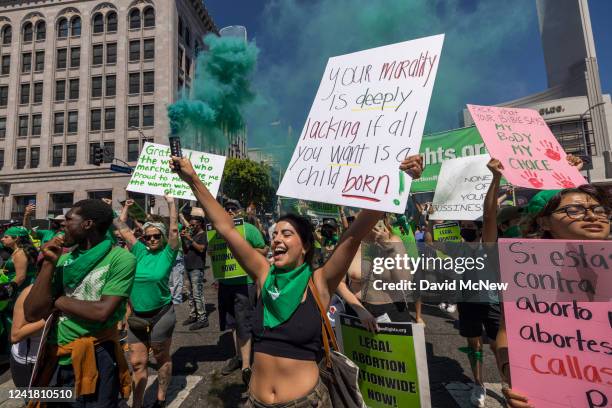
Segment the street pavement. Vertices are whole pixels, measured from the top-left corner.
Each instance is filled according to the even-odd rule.
[[[214,408],[229,408],[240,407],[246,397],[246,388],[242,383],[240,372],[237,371],[227,376],[221,376],[221,370],[225,363],[233,354],[233,349],[231,332],[219,332],[216,290],[211,283],[210,269],[206,271],[207,279],[205,286],[205,298],[209,312],[210,327],[194,332],[181,325],[188,315],[188,304],[184,303],[176,307],[177,321],[172,344],[173,364],[173,378],[167,399],[171,408],[207,407]],[[434,305],[423,305],[424,317],[426,321],[425,335],[432,403],[433,408],[470,408],[469,398],[471,387],[471,372],[466,355],[457,349],[465,345],[465,340],[459,336],[455,324],[456,314],[451,315],[441,311]],[[487,385],[488,393],[486,404],[487,408],[503,407],[500,379],[496,369],[493,355],[486,345],[484,357],[484,380]],[[8,390],[13,387],[8,365],[0,367],[0,408],[24,406],[21,402],[8,400]],[[151,404],[155,398],[157,384],[155,372],[155,363],[150,364],[150,374],[145,399],[145,404]]]

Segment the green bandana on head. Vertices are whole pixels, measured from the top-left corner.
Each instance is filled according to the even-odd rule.
[[[8,228],[4,233],[4,236],[20,237],[29,236],[28,230],[26,228],[18,226]]]
[[[264,310],[264,327],[273,328],[278,326],[287,321],[291,317],[302,301],[303,294],[313,273],[309,265],[305,263],[290,271],[285,271],[274,266],[271,267],[261,293]]]
[[[75,288],[92,269],[109,253],[112,248],[112,241],[109,239],[104,239],[103,241],[88,250],[83,251],[78,249],[78,248],[68,254],[63,259],[63,264],[57,266],[63,268],[63,275],[64,285],[70,288]]]

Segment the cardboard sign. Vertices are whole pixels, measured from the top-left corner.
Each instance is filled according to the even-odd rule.
[[[433,240],[441,242],[461,242],[460,228],[459,223],[455,222],[448,222],[440,224],[434,224],[432,228],[433,230]]]
[[[193,193],[187,184],[182,181],[176,174],[171,171],[169,166],[170,154],[170,148],[164,145],[146,142],[144,145],[136,166],[126,190],[131,191],[162,196],[166,193],[170,196],[187,200],[195,200]],[[182,149],[183,155],[189,158],[200,179],[206,186],[212,195],[216,196],[220,185],[226,158],[222,156]]]
[[[528,396],[530,404],[541,408],[609,407],[612,402],[612,290],[612,241],[519,240],[499,239],[501,280],[509,284],[508,290],[503,293],[512,388]]]
[[[398,168],[400,164],[407,156],[418,154],[427,112],[439,62],[444,35],[437,35],[330,58],[298,143],[278,191],[277,195],[342,205],[399,213],[404,213],[412,179]]]
[[[530,109],[507,108],[471,105],[467,105],[470,112],[491,156],[501,161],[504,168],[503,174],[510,184],[517,186],[536,189],[550,189],[571,188],[587,183],[584,178],[577,169],[569,164],[566,159],[566,154],[538,112]]]
[[[482,219],[484,198],[493,179],[493,175],[486,166],[490,159],[489,155],[479,155],[448,160],[443,162],[435,192],[432,204],[434,211],[429,218],[433,220],[475,220]]]
[[[345,315],[339,315],[340,325],[336,325],[337,338],[343,353],[359,367],[359,386],[365,402],[368,407],[431,407],[427,364],[423,326],[419,324],[403,323],[378,323],[379,331],[374,334],[365,329],[358,318]]]
[[[211,264],[214,278],[220,280],[246,276],[247,274],[234,257],[228,246],[226,241],[213,229],[211,224],[207,224],[206,230],[207,232],[208,250],[211,260]],[[245,237],[244,219],[238,218],[234,220],[235,229],[239,232],[242,237]]]

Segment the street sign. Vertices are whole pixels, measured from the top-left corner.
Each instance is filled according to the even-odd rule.
[[[133,168],[125,166],[121,166],[113,164],[110,165],[110,170],[116,172],[128,174],[132,174]]]

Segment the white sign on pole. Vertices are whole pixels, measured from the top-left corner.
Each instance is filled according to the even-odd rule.
[[[404,213],[411,182],[410,177],[399,170],[399,164],[409,155],[418,154],[432,90],[439,64],[444,35],[440,35],[394,44],[330,58],[301,135],[277,194],[281,196],[398,213]]]
[[[161,196],[167,194],[173,197],[189,200],[196,199],[188,185],[181,180],[176,174],[171,171],[169,166],[170,154],[169,146],[147,142],[144,145],[126,190],[136,192]],[[220,185],[226,158],[222,156],[185,149],[182,150],[183,155],[189,158],[200,179],[206,186],[212,195],[216,196]]]
[[[434,220],[478,220],[482,218],[484,199],[493,177],[487,166],[491,156],[485,155],[470,156],[447,160],[442,163],[432,204],[434,211],[429,217]]]

